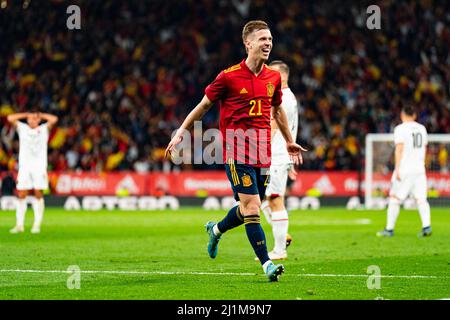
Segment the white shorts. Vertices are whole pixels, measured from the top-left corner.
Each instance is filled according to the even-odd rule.
[[[31,169],[25,168],[20,168],[18,173],[17,180],[17,190],[32,190],[30,189],[39,190],[44,190],[48,189],[48,178],[46,170],[42,170],[30,168]]]
[[[400,181],[395,178],[395,174],[393,174],[391,181],[392,185],[391,186],[390,195],[395,197],[402,201],[404,201],[411,193],[416,200],[425,200],[427,197],[427,180],[425,174],[414,175],[410,175],[403,177]]]
[[[282,164],[280,165],[271,165],[270,170],[270,181],[265,193],[267,197],[285,196],[286,188],[287,183],[288,173],[292,165],[290,164]]]

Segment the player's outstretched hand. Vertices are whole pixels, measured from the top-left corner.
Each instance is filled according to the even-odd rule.
[[[182,139],[181,135],[177,134],[179,133],[177,132],[172,139],[168,145],[165,151],[165,158],[168,158],[168,156],[172,157],[172,153],[175,149],[176,145],[180,143],[182,140]]]
[[[290,157],[294,164],[294,165],[303,164],[303,158],[301,152],[302,151],[307,152],[305,151],[309,151],[298,144],[291,142],[292,143],[287,143],[286,147]]]

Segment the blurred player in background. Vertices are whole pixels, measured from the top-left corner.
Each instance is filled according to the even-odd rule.
[[[392,176],[392,184],[389,196],[389,202],[387,212],[387,224],[385,229],[377,233],[377,236],[384,237],[392,237],[394,234],[394,227],[399,214],[401,203],[411,194],[415,198],[422,223],[422,230],[418,236],[431,236],[430,206],[427,200],[427,182],[425,168],[425,160],[427,141],[427,130],[423,125],[416,122],[416,112],[412,106],[407,106],[402,109],[401,114],[402,124],[395,127],[394,132],[395,154],[395,169]]]
[[[31,233],[39,233],[44,213],[44,204],[43,191],[48,188],[47,164],[47,154],[49,134],[52,127],[57,123],[58,119],[56,116],[44,113],[36,112],[30,113],[20,113],[9,115],[7,119],[17,130],[19,138],[19,167],[17,181],[18,200],[16,211],[16,226],[9,231],[12,233],[17,233],[24,232],[24,227],[25,215],[27,208],[26,198],[28,191],[34,189],[35,202],[33,202],[34,220]],[[20,122],[21,119],[26,119],[27,123]],[[44,119],[45,123],[39,124]]]
[[[208,252],[211,258],[215,258],[218,251],[218,243],[223,233],[244,223],[248,239],[266,274],[270,281],[277,281],[279,277],[284,271],[283,264],[275,265],[270,259],[268,255],[265,235],[260,223],[259,211],[269,179],[271,131],[271,114],[287,142],[286,146],[290,156],[297,159],[301,158],[302,147],[295,143],[290,132],[286,115],[280,106],[282,101],[281,82],[280,72],[265,65],[272,48],[272,36],[268,25],[263,21],[249,21],[243,28],[242,37],[248,57],[241,62],[219,73],[215,80],[206,88],[205,95],[202,100],[189,114],[167,147],[166,154],[171,153],[182,138],[183,130],[191,128],[195,121],[200,120],[216,100],[220,102],[220,128],[223,140],[223,158],[227,175],[232,187],[235,198],[240,203],[231,209],[221,222],[215,223],[210,221],[206,225],[206,229],[209,235]],[[243,139],[241,146],[234,139],[238,139],[251,130],[255,130],[256,134]],[[230,131],[233,136],[229,139]]]
[[[286,248],[290,243],[292,239],[288,232],[288,213],[284,204],[288,175],[295,181],[297,173],[286,149],[286,143],[282,135],[278,129],[276,122],[272,120],[271,124],[272,128],[272,140],[271,144],[272,152],[272,159],[270,169],[270,182],[266,190],[266,198],[262,203],[261,208],[268,222],[272,227],[274,239],[274,249],[268,253],[271,260],[283,260],[287,258]],[[298,104],[295,96],[288,85],[289,71],[288,65],[282,61],[276,60],[269,65],[280,72],[282,83],[282,87],[283,99],[282,106],[287,115],[289,128],[292,136],[295,139],[298,129]]]

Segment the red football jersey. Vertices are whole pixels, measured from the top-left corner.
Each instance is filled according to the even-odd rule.
[[[224,163],[231,158],[240,163],[248,164],[258,167],[270,167],[271,151],[271,106],[280,106],[282,101],[281,80],[280,73],[264,64],[261,73],[257,76],[249,69],[244,60],[239,64],[235,65],[219,73],[215,80],[205,89],[205,93],[209,100],[220,102],[220,129],[223,141],[223,155]]]

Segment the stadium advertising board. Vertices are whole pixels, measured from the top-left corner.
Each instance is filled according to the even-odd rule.
[[[169,195],[184,197],[231,196],[228,179],[223,171],[194,171],[190,172],[170,173],[155,173],[139,174],[132,172],[94,173],[90,172],[74,173],[63,172],[65,173],[49,172],[50,194],[65,196],[71,195],[80,196],[90,195],[99,196],[117,195],[122,196],[144,196],[149,195],[159,197]],[[299,173],[298,179],[291,185],[290,196],[302,196],[349,197],[358,195],[358,173],[353,171],[339,172],[329,172],[310,171]],[[450,196],[450,173],[428,173],[429,198],[435,197]],[[390,175],[374,175],[374,189],[381,196],[386,196],[390,186]],[[361,190],[364,190],[364,181],[361,186]]]
[[[74,195],[79,196],[109,196],[113,195],[122,196],[145,196],[149,195],[159,197],[167,195],[182,197],[232,196],[227,177],[224,171],[194,171],[190,172],[170,173],[153,173],[141,174],[130,172],[96,173],[90,172],[72,173],[49,172],[50,194],[64,196]],[[333,172],[307,171],[309,172],[300,172],[298,178],[291,186],[290,195],[295,196],[302,196],[349,197],[358,195],[358,173],[353,171]],[[450,196],[450,173],[428,173],[429,198]],[[374,190],[381,196],[386,196],[390,186],[390,175],[374,175]],[[360,189],[364,191],[364,181]]]
[[[226,196],[231,195],[229,188],[229,182],[224,172],[208,171],[201,172],[185,172],[169,174],[157,173],[150,174],[148,182],[149,183],[148,190],[152,195],[160,195],[169,194],[179,196]],[[290,195],[297,196],[332,196],[349,197],[358,195],[358,173],[354,171],[336,172],[327,172],[310,171],[306,172],[300,172],[298,178],[293,184],[291,188]],[[429,173],[428,178],[429,190],[437,196],[450,196],[450,174]],[[390,185],[390,175],[374,175],[374,188],[383,195],[387,195]],[[364,183],[362,181],[361,190],[364,190]]]
[[[58,195],[143,195],[147,194],[148,175],[137,174],[129,172],[130,173],[90,173],[60,173],[52,172],[48,174],[52,193]]]

